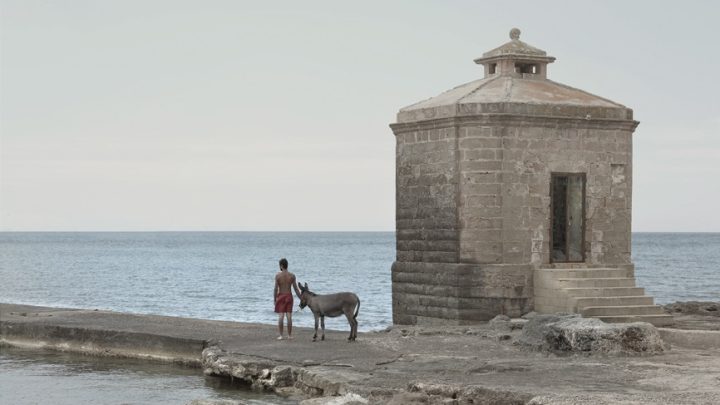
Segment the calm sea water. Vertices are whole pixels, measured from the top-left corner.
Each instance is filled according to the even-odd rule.
[[[634,233],[632,247],[638,285],[645,288],[647,294],[655,297],[657,303],[664,304],[679,301],[720,301],[720,233]]]
[[[390,269],[394,254],[394,233],[325,233],[166,232],[160,233],[0,233],[0,301],[51,306],[106,309],[119,311],[250,322],[275,323],[273,292],[275,275],[278,270],[278,260],[283,257],[289,259],[289,270],[295,273],[300,282],[307,282],[312,291],[319,293],[354,291],[361,297],[360,330],[383,328],[391,322]],[[309,309],[293,317],[295,326],[311,326],[315,323]],[[347,329],[346,319],[326,319],[327,328]]]
[[[9,405],[32,404],[72,405],[89,404],[119,405],[124,404],[185,404],[195,399],[224,400],[240,401],[248,405],[271,404],[294,404],[298,402],[273,395],[250,392],[232,385],[224,379],[204,377],[198,370],[130,359],[102,358],[47,351],[29,351],[2,347],[0,351],[0,403]]]
[[[379,329],[391,324],[391,296],[390,269],[395,253],[393,233],[341,232],[337,233],[187,232],[157,233],[0,233],[0,302],[99,309],[234,321],[274,323],[272,290],[279,257],[288,257],[291,271],[317,293],[355,291],[361,297],[360,330]],[[681,300],[720,300],[720,233],[637,233],[632,236],[637,280],[660,304]],[[307,310],[295,315],[294,322],[301,326],[313,326],[312,314]],[[328,319],[327,328],[347,329],[345,319]]]

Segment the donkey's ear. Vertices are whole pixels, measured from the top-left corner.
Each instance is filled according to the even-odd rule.
[[[306,282],[304,285],[304,289],[307,290],[308,290],[308,286]]]
[[[305,289],[303,285],[301,284],[303,283],[298,283],[299,287],[302,293],[302,291],[305,291]]]

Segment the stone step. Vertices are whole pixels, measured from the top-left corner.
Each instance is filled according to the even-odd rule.
[[[581,269],[542,269],[538,270],[544,275],[548,275],[558,279],[581,278],[625,278],[632,277],[631,271],[627,269],[609,268],[598,268],[590,269],[585,268]]]
[[[565,263],[555,263],[545,264],[539,269],[591,269],[610,268],[614,269],[619,267],[605,267],[601,265],[593,265],[586,263],[579,263],[567,262]]]
[[[583,308],[580,312],[583,316],[588,317],[617,316],[653,315],[660,315],[665,314],[663,308],[657,305],[629,305],[625,306],[599,306]]]
[[[606,322],[609,323],[619,323],[642,322],[647,322],[652,324],[655,326],[671,326],[674,322],[673,316],[668,314],[663,314],[661,315],[635,315],[613,316],[598,316],[594,317]]]
[[[626,278],[614,277],[612,278],[561,278],[557,280],[559,284],[563,288],[575,288],[586,287],[584,288],[593,287],[597,288],[612,287],[635,287],[635,278]]]
[[[589,287],[591,288],[566,288],[562,290],[571,297],[605,297],[628,296],[640,296],[644,295],[644,288],[638,287],[619,287],[595,288]]]
[[[570,298],[572,307],[577,311],[581,310],[588,307],[626,306],[643,305],[654,305],[654,298],[650,296],[616,296],[606,297],[600,296],[602,297],[578,297]]]

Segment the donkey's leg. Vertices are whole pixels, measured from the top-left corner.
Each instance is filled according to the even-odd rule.
[[[352,312],[346,311],[344,311],[344,313],[347,319],[350,326],[350,334],[348,338],[348,341],[352,341],[353,339],[353,327],[354,321]]]
[[[320,318],[321,322],[322,332],[321,340],[325,341],[324,340],[325,338],[325,325],[324,320],[325,316],[323,315],[322,314]]]
[[[352,339],[353,341],[356,340],[357,336],[358,321],[353,317],[352,333],[353,335]]]
[[[315,326],[314,329],[313,342],[316,341],[317,337],[318,326],[319,318],[319,317],[316,313],[314,318],[315,322]]]
[[[353,341],[356,340],[357,336],[358,323],[357,319],[353,316]]]

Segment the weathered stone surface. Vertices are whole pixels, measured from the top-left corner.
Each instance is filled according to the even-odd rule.
[[[368,404],[368,400],[356,394],[353,393],[349,393],[341,396],[313,398],[305,400],[300,402],[300,405],[357,405]]]
[[[666,311],[674,314],[679,313],[685,315],[696,315],[720,317],[720,302],[696,301],[690,301],[686,302],[676,302],[669,304],[663,306]]]
[[[659,332],[664,341],[672,345],[702,350],[707,350],[720,349],[720,330],[688,330],[680,329],[658,328]]]
[[[488,322],[490,327],[499,332],[509,332],[512,328],[511,322],[511,318],[506,315],[498,315]]]
[[[515,391],[496,390],[480,386],[462,386],[451,384],[439,384],[411,383],[406,390],[411,393],[421,393],[425,396],[417,396],[413,399],[419,403],[455,403],[478,404],[497,404],[520,405],[524,404],[530,400],[533,396],[532,394]]]
[[[185,405],[245,405],[246,403],[242,401],[227,400],[205,399],[197,399],[189,402]]]
[[[274,368],[270,373],[269,380],[266,385],[276,388],[288,387],[294,385],[297,378],[296,373],[291,366],[282,365]]]
[[[662,353],[668,348],[653,325],[642,322],[619,324],[607,324],[597,319],[591,318],[583,318],[575,314],[570,315],[539,315],[528,321],[517,340],[519,344],[533,349],[558,353],[617,354],[637,355]]]
[[[314,395],[332,396],[348,394],[348,383],[356,383],[368,377],[364,374],[348,369],[333,367],[327,367],[320,366],[299,369],[295,386],[300,388],[304,391]]]
[[[527,403],[527,405],[582,405],[586,404],[601,405],[629,405],[652,404],[661,404],[704,405],[720,403],[720,394],[713,392],[707,392],[700,391],[696,392],[685,393],[665,392],[645,392],[630,394],[609,393],[597,394],[554,394],[537,396]]]
[[[489,265],[450,263],[397,262],[393,264],[392,271],[393,311],[397,324],[467,324],[490,320],[499,313],[517,317],[531,309],[532,279],[532,267],[524,265]]]

